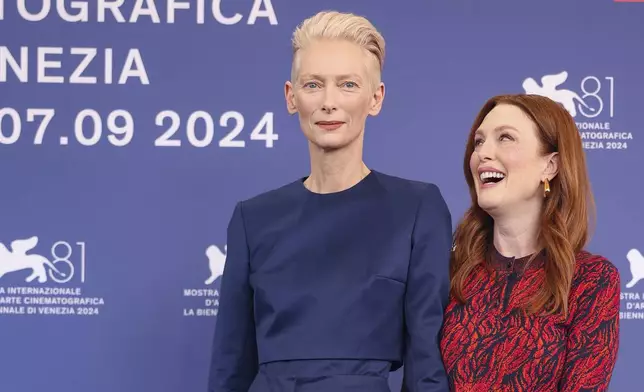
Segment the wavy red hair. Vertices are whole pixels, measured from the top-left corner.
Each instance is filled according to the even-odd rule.
[[[474,150],[474,134],[490,111],[499,104],[515,105],[531,118],[535,124],[543,155],[558,151],[558,173],[550,183],[550,192],[543,202],[541,223],[538,234],[538,242],[545,253],[545,283],[526,307],[529,312],[561,313],[568,315],[568,298],[572,283],[576,256],[586,245],[590,237],[590,220],[594,215],[594,202],[586,166],[586,161],[579,132],[573,119],[563,106],[548,98],[536,95],[517,94],[496,96],[488,100],[477,115],[467,140],[463,165],[464,173],[471,197],[472,204],[455,230],[454,239],[455,248],[452,253],[450,265],[452,294],[462,303],[466,302],[467,294],[466,280],[477,264],[485,262],[492,243],[493,219],[478,206],[474,180],[470,168],[470,158]]]

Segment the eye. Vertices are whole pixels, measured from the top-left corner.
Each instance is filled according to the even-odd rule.
[[[482,138],[475,138],[474,142],[474,146],[480,146],[478,145],[482,144],[483,140]]]
[[[500,135],[499,140],[510,140],[510,141],[514,140],[508,133],[504,133]]]
[[[308,82],[303,85],[304,88],[308,88],[310,87],[312,88],[319,87],[317,83],[315,82]]]
[[[344,83],[344,87],[350,88],[354,88],[359,86],[354,82],[350,81],[349,81]]]

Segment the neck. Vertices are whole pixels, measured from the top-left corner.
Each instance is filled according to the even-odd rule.
[[[355,142],[343,149],[331,150],[324,150],[310,144],[311,169],[311,173],[304,184],[309,190],[315,193],[331,193],[345,190],[357,184],[371,171],[367,168],[362,159],[362,144],[359,139]]]
[[[498,252],[507,257],[512,257],[521,258],[533,254],[539,250],[538,235],[540,222],[540,211],[536,208],[535,212],[518,214],[514,213],[504,217],[494,217],[493,243]]]

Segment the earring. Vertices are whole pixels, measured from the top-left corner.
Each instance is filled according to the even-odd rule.
[[[548,178],[544,179],[544,198],[547,197],[548,193],[550,192],[550,188]]]

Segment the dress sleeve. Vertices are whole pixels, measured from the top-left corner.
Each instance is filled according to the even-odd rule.
[[[449,260],[452,243],[452,232],[451,215],[438,187],[432,184],[424,193],[420,204],[412,237],[412,247],[404,309],[405,315],[405,349],[402,392],[449,392],[449,385],[439,347],[439,336],[443,321],[443,315],[449,299]]]
[[[213,344],[208,387],[208,392],[247,392],[258,370],[258,359],[254,320],[253,293],[249,282],[250,262],[242,209],[242,203],[237,203],[228,227],[227,238],[227,255],[220,290],[220,304],[216,324]]]
[[[585,279],[580,283],[584,287],[578,292],[577,305],[567,341],[567,351],[563,375],[559,388],[559,392],[575,392],[579,391],[590,392],[602,392],[607,391],[615,364],[619,345],[620,280],[619,274],[616,268],[608,261],[602,261],[588,267]]]

